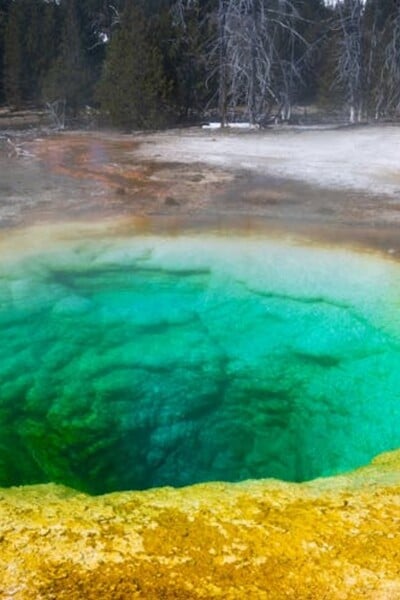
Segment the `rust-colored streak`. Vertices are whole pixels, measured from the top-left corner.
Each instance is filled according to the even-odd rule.
[[[144,186],[149,183],[148,179],[153,170],[148,164],[133,163],[128,154],[138,146],[133,142],[116,141],[90,136],[86,137],[69,135],[65,137],[49,138],[34,144],[34,151],[48,169],[55,173],[103,185],[105,189],[119,192],[123,187],[128,191],[136,191],[139,186]]]
[[[113,132],[65,132],[60,134],[24,144],[28,157],[0,162],[1,179],[0,228],[54,222],[98,220],[110,217],[129,221],[139,219],[151,231],[177,233],[184,230],[197,228],[228,232],[233,231],[271,235],[293,235],[307,242],[351,245],[358,248],[377,249],[395,258],[400,256],[398,229],[399,212],[397,203],[390,198],[375,197],[351,190],[337,190],[319,187],[303,181],[273,177],[267,174],[255,174],[226,165],[218,166],[192,160],[174,152],[174,142],[180,143],[182,132],[168,133],[170,153],[161,154],[162,133],[127,136]],[[194,134],[188,132],[188,143]],[[31,153],[39,160],[31,159]]]
[[[55,136],[33,141],[29,145],[29,152],[38,159],[42,176],[52,176],[52,191],[38,194],[29,209],[24,208],[22,218],[18,215],[13,219],[29,223],[93,218],[116,217],[143,219],[158,219],[157,226],[166,218],[165,228],[169,230],[173,218],[173,230],[177,224],[191,223],[200,215],[205,215],[214,222],[219,210],[218,203],[232,181],[233,175],[224,171],[196,163],[188,165],[182,163],[143,159],[140,151],[142,143],[148,143],[145,139],[132,137],[121,139],[121,134],[83,133],[60,133]],[[35,186],[36,182],[33,178],[30,185]]]

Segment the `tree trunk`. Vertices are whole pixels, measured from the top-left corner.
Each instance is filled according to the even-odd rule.
[[[228,88],[227,56],[226,24],[226,9],[224,0],[219,0],[218,21],[218,49],[219,47],[218,66],[219,73],[218,100],[219,111],[221,122],[221,127],[225,127],[227,124],[227,110]]]
[[[252,0],[251,13],[252,22],[251,41],[250,73],[249,99],[250,121],[252,125],[256,124],[257,118],[256,110],[257,100],[257,55],[258,33],[257,20],[258,16],[257,5],[257,0]]]

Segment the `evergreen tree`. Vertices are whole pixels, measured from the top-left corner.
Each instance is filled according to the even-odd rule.
[[[120,28],[110,42],[105,63],[103,75],[98,88],[98,96],[103,110],[107,112],[114,124],[129,127],[153,127],[163,125],[169,116],[170,108],[167,102],[170,89],[164,70],[162,54],[154,40],[148,19],[140,3],[130,3],[122,15]]]
[[[327,43],[329,31],[329,20],[330,12],[323,0],[295,0],[294,5],[299,17],[296,29],[300,38],[305,40],[307,46],[304,52],[304,46],[300,46],[298,53],[296,57],[301,71],[301,79],[297,94],[298,98],[301,102],[309,103],[317,101],[319,93],[320,75],[323,63],[324,49],[327,49]]]
[[[0,0],[0,101],[16,107],[41,103],[65,106],[71,115],[77,115],[85,105],[94,102],[94,89],[102,110],[115,124],[138,127],[158,126],[178,118],[187,118],[210,108],[218,111],[223,122],[230,111],[239,110],[254,122],[262,122],[275,114],[289,119],[293,102],[312,102],[316,97],[326,106],[343,111],[346,106],[351,119],[399,117],[400,111],[400,8],[398,0],[340,0],[330,3],[320,0],[112,0]]]
[[[7,25],[7,21],[8,13],[11,2],[11,0],[0,0],[0,103],[5,100],[4,77],[4,50],[5,34]]]
[[[10,5],[8,16],[5,26],[4,43],[4,83],[6,100],[10,105],[20,106],[29,102],[38,103],[40,99],[41,80],[47,71],[55,53],[55,40],[57,36],[56,20],[54,14],[58,8],[56,3],[49,3],[44,0],[15,0]]]
[[[76,116],[80,108],[88,102],[91,96],[91,78],[83,38],[83,31],[78,4],[78,0],[64,0],[64,4],[61,5],[63,10],[63,18],[61,34],[61,41],[58,54],[45,78],[43,86],[43,97],[48,103],[62,102],[72,116]]]
[[[22,38],[23,30],[21,20],[22,15],[20,10],[21,6],[19,3],[13,3],[10,9],[7,22],[4,39],[4,90],[7,103],[12,107],[17,109],[21,107],[23,98],[23,51]]]

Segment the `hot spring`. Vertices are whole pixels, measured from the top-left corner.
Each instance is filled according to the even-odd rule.
[[[34,244],[29,236],[16,240],[15,247],[2,252],[0,264],[0,486],[8,486],[53,481],[92,493],[170,485],[179,486],[213,480],[235,481],[271,477],[298,482],[342,472],[367,463],[375,454],[400,447],[400,265],[382,257],[338,249],[304,246],[291,242],[235,236],[200,235],[164,236],[140,235],[78,236]]]

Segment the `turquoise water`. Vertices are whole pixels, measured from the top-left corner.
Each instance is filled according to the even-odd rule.
[[[114,239],[69,243],[26,253],[0,263],[0,486],[56,481],[93,493],[167,485],[183,485],[203,481],[274,477],[297,482],[336,473],[367,463],[378,452],[400,447],[400,268],[393,262],[348,252],[299,247],[292,244],[204,237]]]

